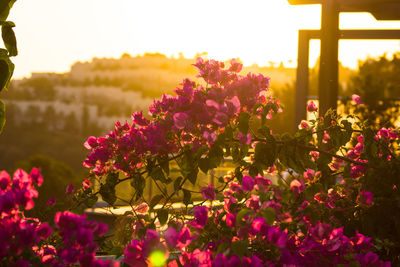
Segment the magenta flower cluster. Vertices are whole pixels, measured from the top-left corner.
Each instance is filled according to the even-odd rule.
[[[38,198],[38,193],[35,187],[39,186],[43,183],[43,179],[38,169],[34,168],[29,175],[23,170],[17,170],[11,178],[7,172],[3,171],[0,174],[0,262],[6,262],[10,266],[68,266],[79,263],[82,266],[119,266],[118,263],[108,262],[95,259],[95,253],[98,247],[93,238],[103,236],[107,229],[107,226],[101,223],[86,220],[84,216],[77,215],[67,211],[57,213],[55,217],[55,226],[53,227],[46,222],[40,222],[37,218],[24,217],[24,211],[34,208],[34,198]],[[53,245],[53,240],[59,237],[61,238],[61,242]]]
[[[182,87],[175,90],[176,96],[163,95],[161,100],[155,100],[148,113],[153,117],[151,121],[143,117],[143,114],[138,112],[132,115],[132,124],[116,122],[115,129],[104,137],[89,137],[84,146],[91,150],[84,162],[84,166],[91,168],[93,173],[99,176],[114,170],[119,170],[132,175],[142,164],[148,155],[156,155],[163,156],[178,152],[179,148],[186,144],[192,144],[194,150],[205,144],[212,145],[216,140],[218,132],[223,130],[229,123],[237,119],[240,111],[250,111],[258,103],[268,101],[262,93],[269,87],[270,79],[261,75],[249,74],[245,77],[238,74],[243,66],[235,60],[231,60],[231,65],[228,69],[224,69],[224,63],[211,60],[207,61],[199,58],[195,65],[200,73],[199,77],[203,78],[211,88],[201,86],[188,79],[183,80]],[[238,137],[245,143],[250,143],[251,136],[242,134]],[[261,107],[256,112],[261,113],[265,112]]]

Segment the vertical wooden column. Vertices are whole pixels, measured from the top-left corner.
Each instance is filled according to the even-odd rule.
[[[294,129],[296,132],[299,123],[306,118],[306,112],[307,100],[309,81],[309,43],[310,39],[306,31],[299,30],[298,53],[298,60],[296,78],[295,108],[295,122]]]
[[[336,0],[324,0],[321,6],[322,10],[321,15],[321,52],[320,59],[319,82],[319,113],[322,117],[328,109],[337,107],[338,89],[338,55],[339,33],[339,6]]]

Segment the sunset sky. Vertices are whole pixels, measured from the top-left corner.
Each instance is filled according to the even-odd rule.
[[[150,52],[159,52],[171,56],[182,52],[185,57],[194,57],[197,52],[208,52],[209,58],[224,60],[238,56],[246,65],[254,64],[267,65],[271,62],[282,62],[287,66],[296,66],[298,29],[320,29],[320,6],[290,6],[286,0],[204,0],[200,1],[188,0],[25,0],[18,0],[11,11],[9,19],[15,22],[19,54],[14,60],[16,67],[14,78],[29,76],[31,72],[51,71],[62,72],[68,71],[71,65],[77,61],[87,61],[94,57],[119,57],[125,52],[134,55]],[[344,65],[356,68],[358,59],[400,51],[400,41],[340,41],[340,59]],[[387,22],[377,21],[367,13],[341,14],[341,28],[400,28],[400,22]],[[312,52],[310,62],[312,66],[319,55],[319,41],[312,41],[311,48]]]

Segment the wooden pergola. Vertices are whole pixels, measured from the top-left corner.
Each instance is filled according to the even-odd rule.
[[[287,0],[290,4],[294,5],[321,4],[321,30],[299,30],[298,61],[296,84],[295,128],[301,120],[306,119],[306,110],[308,91],[308,79],[309,43],[310,39],[320,39],[321,46],[320,51],[319,86],[318,92],[319,96],[319,108],[320,114],[324,114],[328,109],[337,107],[338,91],[338,49],[339,39],[400,39],[400,30],[339,30],[339,16],[340,12],[369,12],[378,20],[400,20],[400,0]]]

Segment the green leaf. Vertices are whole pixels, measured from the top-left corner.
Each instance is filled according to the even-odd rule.
[[[245,256],[248,252],[249,241],[247,240],[242,240],[234,242],[233,242],[231,246],[233,253],[238,256],[241,257]]]
[[[241,184],[243,177],[243,175],[240,169],[242,169],[239,167],[241,166],[235,168],[235,176],[239,181]]]
[[[119,178],[119,174],[116,172],[112,172],[107,174],[105,184],[100,185],[100,189],[99,192],[105,202],[110,203],[108,204],[113,205],[117,199],[116,194],[115,186],[117,185]]]
[[[13,73],[14,69],[14,65],[9,59],[7,50],[3,49],[0,49],[0,91],[5,88],[7,88]]]
[[[183,195],[184,193],[183,202],[186,206],[192,203],[191,198],[191,192],[185,189],[183,189]]]
[[[168,220],[168,210],[164,209],[161,209],[157,210],[157,216],[160,223],[162,225],[166,224],[166,223]]]
[[[245,208],[245,209],[240,210],[237,215],[236,220],[236,224],[237,228],[238,226],[242,226],[244,223],[243,218],[252,213],[253,212],[249,209]]]
[[[15,56],[18,54],[17,47],[17,43],[16,39],[15,34],[12,28],[16,26],[15,25],[14,23],[10,21],[7,21],[3,23],[1,28],[2,30],[2,35],[3,41],[7,50],[8,50],[8,55],[11,56]]]
[[[161,157],[163,158],[158,158],[158,162],[164,172],[168,175],[169,175],[169,158],[167,157]]]
[[[274,223],[275,219],[275,210],[273,208],[269,207],[270,208],[266,208],[263,212],[263,216],[266,220],[266,222],[270,225],[272,225]]]
[[[159,194],[157,195],[156,195],[151,199],[150,204],[150,209],[152,209],[163,199],[163,195]]]
[[[256,177],[259,173],[259,171],[257,167],[253,164],[252,164],[249,169],[249,175],[252,177]]]
[[[273,165],[276,159],[277,155],[276,146],[275,142],[270,142],[266,143],[260,142],[256,145],[255,149],[255,153],[254,158],[256,162],[263,164],[267,167],[269,167]]]
[[[249,121],[250,115],[246,112],[241,112],[239,116],[239,123],[238,125],[239,131],[243,133],[243,134],[247,134],[249,129]]]
[[[135,189],[136,195],[136,200],[143,196],[143,192],[146,184],[146,182],[142,175],[140,174],[136,174],[132,179],[130,183],[133,188]]]
[[[105,183],[107,184],[102,184],[100,187],[99,193],[104,201],[111,205],[113,205],[114,204],[116,200],[116,196],[115,187],[113,187],[109,184]]]
[[[167,183],[167,180],[163,172],[161,167],[159,166],[154,168],[153,168],[150,174],[150,175],[153,179],[158,180],[165,183],[166,181]]]
[[[1,0],[0,3],[0,21],[5,21],[7,18],[9,14],[9,12],[11,8],[16,1],[17,0]]]
[[[210,159],[208,158],[200,158],[199,161],[199,165],[200,169],[203,173],[207,174],[210,169],[211,169],[210,166]]]
[[[5,110],[5,106],[4,102],[0,100],[0,133],[2,132],[6,121]]]
[[[187,176],[190,182],[194,185],[196,184],[197,179],[199,170],[197,166],[196,168],[192,169],[190,173],[187,174]]]
[[[180,190],[180,185],[182,181],[183,177],[181,176],[179,176],[174,182],[174,191],[176,191]]]

